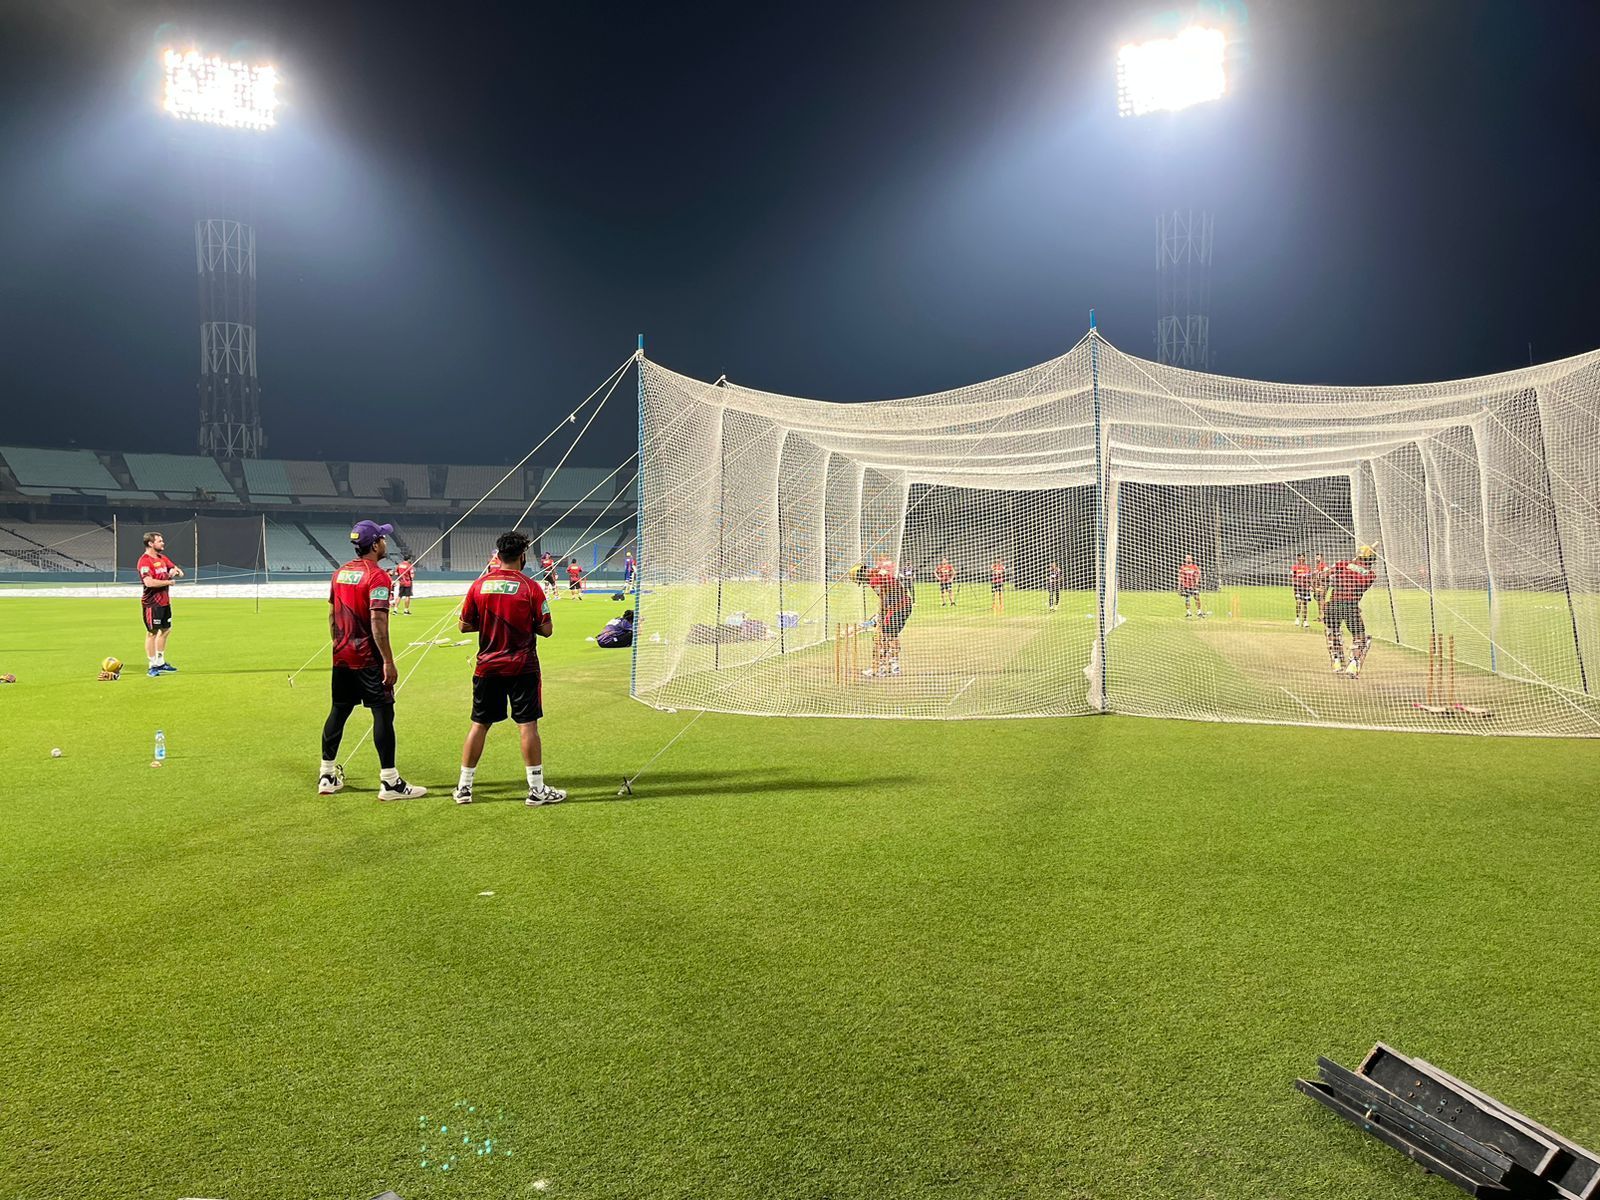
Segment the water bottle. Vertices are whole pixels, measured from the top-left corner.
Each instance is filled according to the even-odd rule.
[[[157,729],[155,737],[154,759],[158,762],[164,762],[166,755],[166,742],[164,731]]]

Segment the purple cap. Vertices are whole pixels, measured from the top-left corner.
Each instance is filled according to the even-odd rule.
[[[392,524],[379,524],[370,520],[356,522],[350,533],[350,539],[359,552],[366,552],[379,538],[390,536],[394,531]]]

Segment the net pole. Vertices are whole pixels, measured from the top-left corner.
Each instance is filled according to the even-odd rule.
[[[1467,427],[1473,441],[1479,483],[1480,527],[1482,532],[1485,569],[1487,621],[1491,673],[1498,674],[1497,661],[1499,626],[1494,587],[1494,557],[1490,541],[1490,505],[1488,495],[1488,465],[1485,459],[1480,426],[1475,423]]]
[[[111,580],[114,585],[117,581],[119,548],[119,532],[118,515],[114,511],[112,528],[113,536],[113,546]]]
[[[1097,640],[1099,652],[1098,697],[1097,707],[1102,713],[1108,710],[1108,662],[1106,636],[1107,541],[1104,449],[1102,435],[1102,406],[1098,383],[1098,337],[1095,311],[1091,308],[1089,318],[1090,334],[1089,343],[1091,371],[1096,480],[1095,484],[1097,599]]]
[[[636,364],[637,386],[637,450],[635,532],[634,608],[634,627],[636,632],[631,644],[630,694],[637,696],[637,676],[641,623],[642,574],[644,561],[643,546],[644,478],[644,408],[645,390],[643,368],[644,334],[640,333],[637,337]]]
[[[719,504],[717,518],[716,628],[713,645],[714,651],[714,671],[720,671],[720,651],[723,623],[724,553],[726,518],[726,473],[727,409],[723,407],[719,417]]]
[[[199,533],[198,512],[194,512],[193,516],[194,526],[194,552],[193,563],[196,574],[195,578],[197,583],[204,577],[200,562]]]
[[[1565,560],[1561,524],[1548,459],[1548,445],[1543,426],[1543,413],[1536,388],[1533,393],[1535,431],[1538,437],[1539,456],[1551,509],[1551,522],[1555,544],[1557,563],[1567,604],[1576,661],[1583,693],[1589,694],[1586,670],[1570,586],[1570,577]]]
[[[1428,469],[1428,455],[1421,453],[1420,442],[1417,447],[1423,471],[1422,522],[1423,547],[1427,576],[1427,587],[1430,623],[1430,637],[1438,636],[1435,602],[1435,580],[1436,572],[1433,551],[1432,517],[1433,503],[1432,489],[1434,485]]]
[[[779,654],[786,654],[786,629],[784,620],[785,594],[784,582],[787,571],[784,507],[778,494],[778,482],[775,476],[774,485],[774,502],[776,511],[777,543],[776,567],[777,573]],[[780,474],[782,469],[784,441],[780,441],[777,456]]]

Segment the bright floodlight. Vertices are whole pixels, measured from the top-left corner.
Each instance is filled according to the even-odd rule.
[[[1217,29],[1194,26],[1184,30],[1176,37],[1123,46],[1118,52],[1118,110],[1120,116],[1137,116],[1159,111],[1174,111],[1222,97],[1227,87],[1224,65],[1225,35]]]
[[[174,117],[233,128],[265,130],[275,125],[277,74],[275,68],[228,61],[218,56],[207,56],[193,50],[185,52],[167,50],[164,55],[165,77],[164,109]]]

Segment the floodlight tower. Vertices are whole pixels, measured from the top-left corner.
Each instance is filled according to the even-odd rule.
[[[1158,217],[1158,290],[1156,346],[1158,362],[1199,370],[1210,369],[1209,319],[1214,221],[1211,212],[1191,207],[1164,211]],[[1174,37],[1123,46],[1118,53],[1118,112],[1124,117],[1173,112],[1220,98],[1227,90],[1225,59],[1228,39],[1220,29],[1190,26]]]
[[[200,317],[199,452],[218,458],[256,458],[264,447],[256,353],[256,241],[251,209],[255,160],[238,137],[271,129],[276,122],[278,76],[274,68],[169,48],[162,56],[165,74],[164,110],[175,118],[210,128],[194,130],[190,145],[198,182],[195,245]]]

